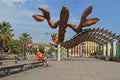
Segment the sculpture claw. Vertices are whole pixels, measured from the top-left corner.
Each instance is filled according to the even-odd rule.
[[[90,26],[94,24],[98,21],[100,20],[97,18],[93,18],[87,19],[87,17],[92,11],[92,6],[88,6],[90,7],[86,8],[82,15],[80,23],[80,26],[78,27],[83,27]]]
[[[44,16],[36,14],[34,14],[33,17],[36,21],[40,22],[44,20],[45,19]]]
[[[91,19],[86,19],[81,26],[83,27],[90,26],[94,24],[100,20],[97,18],[89,18]]]
[[[53,42],[58,43],[58,34],[56,33],[57,34],[53,34],[55,33],[51,34],[52,40]]]
[[[48,10],[46,8],[40,7],[39,10],[41,10],[43,14],[45,19],[50,20],[50,14]]]
[[[82,15],[82,18],[83,20],[86,19],[86,18],[90,13],[91,15],[92,9],[94,7],[90,6],[87,8],[86,8]]]

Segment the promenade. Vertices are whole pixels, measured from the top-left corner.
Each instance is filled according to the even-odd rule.
[[[120,63],[118,62],[113,62],[109,61],[99,60],[92,58],[81,58],[80,60],[74,61],[48,61],[49,65],[48,67],[44,65],[45,66],[41,66],[37,68],[32,69],[18,73],[9,75],[9,76],[4,77],[0,78],[0,80],[120,80]]]

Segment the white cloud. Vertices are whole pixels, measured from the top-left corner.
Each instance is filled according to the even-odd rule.
[[[13,6],[14,3],[22,3],[22,4],[27,0],[1,0],[0,2],[2,2],[10,6]]]
[[[7,3],[11,3],[18,2],[23,3],[27,0],[0,0],[3,2]]]
[[[7,5],[3,5],[6,4],[2,2],[1,4],[1,0],[0,1],[0,13],[1,11],[0,16],[0,22],[5,21],[11,22],[9,23],[13,26],[12,27],[14,30],[15,37],[18,38],[20,33],[25,32],[26,32],[30,33],[33,38],[33,40],[38,41],[43,41],[45,40],[41,40],[39,39],[43,39],[45,38],[41,36],[45,34],[42,33],[49,32],[51,28],[48,28],[48,26],[46,22],[41,23],[37,23],[32,17],[32,16],[34,13],[35,12],[27,9],[21,8],[20,8],[13,6]],[[38,36],[37,38],[35,37]],[[44,26],[46,27],[43,27]]]

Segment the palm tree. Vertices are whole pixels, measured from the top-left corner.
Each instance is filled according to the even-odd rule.
[[[27,44],[28,42],[32,42],[32,37],[30,36],[31,35],[26,32],[23,32],[22,35],[21,33],[19,38],[21,43],[21,48],[23,52],[24,56],[25,58],[26,56],[27,48]]]
[[[9,49],[8,44],[9,42],[12,38],[13,34],[11,32],[14,30],[12,29],[11,28],[11,24],[9,22],[3,21],[4,22],[0,23],[0,43],[1,41],[0,45],[1,43],[1,47],[5,52],[5,48]]]
[[[10,51],[15,54],[17,54],[21,52],[20,45],[20,40],[16,39],[17,40],[11,40],[9,44]]]

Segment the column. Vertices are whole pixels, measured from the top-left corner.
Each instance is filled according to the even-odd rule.
[[[95,53],[94,52],[94,42],[92,42],[92,50],[91,54]]]
[[[61,59],[64,58],[64,48],[62,47],[60,47],[60,55]]]
[[[76,46],[74,46],[74,57],[76,57]]]
[[[83,55],[83,48],[81,44],[80,46],[80,51],[79,53],[80,57],[82,53]]]
[[[72,49],[72,57],[74,57],[74,46]]]
[[[94,45],[94,53],[96,50],[96,42]]]
[[[90,42],[88,40],[88,52],[87,57],[89,57],[90,53],[90,47],[91,49],[90,44]]]
[[[110,44],[108,42],[106,48],[107,46],[107,56],[110,56]]]
[[[78,56],[80,56],[80,44],[78,44]]]
[[[106,45],[106,54],[105,59],[106,61],[110,60],[110,44],[108,42]]]
[[[70,57],[72,55],[71,50],[72,49],[68,49],[68,57]]]
[[[106,53],[106,46],[107,45],[103,44],[103,55],[104,57],[107,56]]]
[[[77,46],[75,46],[75,58],[77,55]]]
[[[116,55],[116,42],[114,40],[112,43],[112,49],[113,57],[117,56]]]
[[[118,40],[118,52],[120,56],[120,40]]]
[[[85,58],[88,54],[88,42],[86,42],[86,51]]]
[[[64,48],[64,58],[67,58],[67,49]]]
[[[61,53],[60,43],[58,46],[58,53],[57,60],[60,61],[61,60],[60,56],[61,58],[60,51]]]

